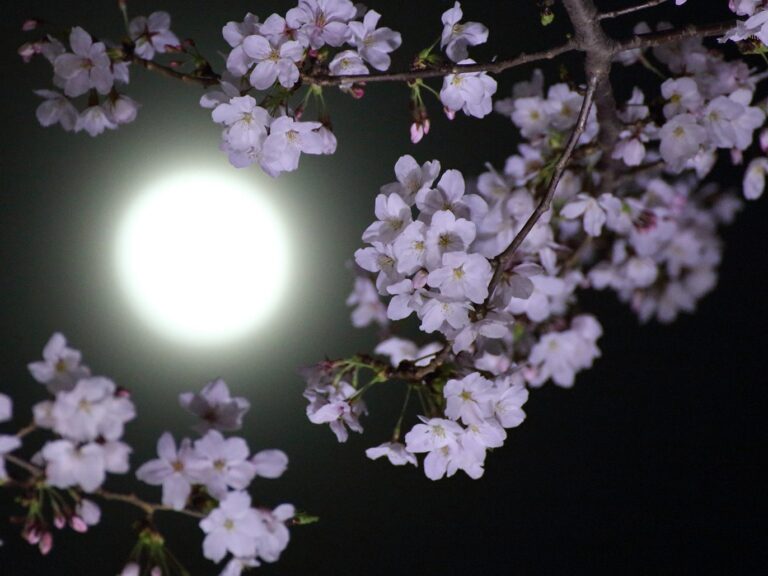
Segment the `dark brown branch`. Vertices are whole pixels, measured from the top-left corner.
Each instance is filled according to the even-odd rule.
[[[684,28],[640,35],[618,43],[616,52],[620,52],[628,50],[645,49],[673,42],[678,42],[687,38],[703,38],[723,35],[736,26],[736,20],[703,25],[689,25]]]
[[[516,235],[511,243],[497,258],[498,263],[492,279],[489,285],[489,299],[498,284],[507,268],[512,264],[515,253],[542,215],[549,210],[552,201],[557,187],[567,167],[579,140],[585,129],[595,96],[599,80],[595,75],[589,78],[586,94],[585,94],[576,124],[564,149],[556,164],[546,191],[539,203],[520,231]]]
[[[150,71],[155,72],[167,77],[198,85],[203,87],[207,87],[215,85],[221,81],[219,75],[209,76],[201,76],[182,72],[155,62],[136,57],[135,56],[130,60]]]
[[[641,4],[621,9],[601,13],[597,16],[599,20],[610,19],[618,17],[655,7],[668,1],[669,0],[648,0]]]
[[[162,505],[147,502],[132,494],[126,494],[116,493],[100,489],[93,494],[106,500],[119,501],[136,507],[142,510],[149,516],[153,515],[156,511],[168,511],[175,512],[196,518],[205,518],[204,514],[186,509],[178,510]]]
[[[530,63],[554,59],[558,56],[579,49],[574,41],[570,40],[564,44],[552,49],[528,54],[523,53],[514,58],[490,63],[483,63],[467,65],[453,65],[400,72],[386,72],[367,75],[347,76],[313,75],[306,74],[302,76],[303,83],[326,86],[354,83],[393,82],[407,82],[419,79],[442,77],[450,74],[479,72],[500,73],[508,69],[518,67]]]

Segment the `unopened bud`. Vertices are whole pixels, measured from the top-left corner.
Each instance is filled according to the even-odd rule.
[[[73,530],[79,533],[85,533],[88,529],[88,527],[84,520],[78,515],[74,515],[70,520],[70,525]]]
[[[39,549],[42,555],[46,555],[50,553],[53,545],[53,538],[51,532],[45,532],[42,536],[39,545]]]
[[[41,535],[40,531],[36,528],[32,527],[23,534],[23,538],[31,545],[35,545],[39,543],[41,539]]]
[[[22,24],[21,31],[26,32],[32,31],[38,28],[42,21],[35,19],[28,19]]]
[[[761,131],[759,138],[759,141],[761,149],[764,153],[768,154],[768,128],[766,128]]]
[[[62,529],[66,524],[66,519],[64,516],[60,515],[56,515],[53,520],[54,526],[58,529]]]

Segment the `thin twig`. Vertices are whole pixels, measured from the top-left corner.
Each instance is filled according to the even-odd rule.
[[[135,56],[130,60],[150,71],[155,72],[167,77],[202,86],[207,87],[218,84],[221,78],[217,75],[211,76],[202,76],[185,73],[149,60],[142,59]]]
[[[34,476],[42,475],[42,470],[36,466],[12,454],[5,454],[3,457],[5,460],[25,470]]]
[[[196,518],[203,518],[206,516],[199,512],[185,509],[179,510],[163,505],[145,501],[133,494],[122,494],[100,489],[92,493],[92,495],[108,500],[126,503],[142,510],[149,516],[159,511],[164,511],[175,512]],[[23,459],[12,454],[6,454],[2,457],[7,461],[25,470],[35,477],[41,476],[45,473],[43,469]]]
[[[489,299],[505,271],[512,262],[515,253],[542,215],[549,210],[551,203],[560,180],[568,165],[574,150],[581,136],[584,132],[592,105],[599,80],[596,76],[592,76],[589,80],[586,93],[583,100],[576,125],[563,151],[556,164],[545,194],[522,228],[517,234],[510,245],[497,257],[498,263],[492,279],[489,285]]]
[[[175,512],[196,518],[205,518],[204,514],[190,510],[185,509],[177,510],[173,508],[162,505],[147,502],[132,494],[126,494],[116,493],[100,489],[93,494],[107,500],[123,502],[141,509],[150,516],[158,511],[164,511]]]
[[[388,72],[365,75],[347,76],[313,75],[305,73],[302,77],[303,83],[326,86],[354,83],[393,82],[407,82],[419,79],[442,77],[451,74],[481,72],[499,73],[511,68],[518,67],[529,63],[553,59],[558,56],[578,49],[577,45],[572,39],[562,45],[548,50],[528,54],[524,53],[514,58],[494,62],[463,65],[453,65],[398,72]]]
[[[600,13],[598,17],[599,20],[610,19],[633,13],[639,11],[655,7],[668,1],[669,0],[648,0],[642,4],[637,5],[621,9]]]
[[[29,424],[23,428],[19,430],[16,434],[17,437],[21,439],[33,432],[38,428],[34,421]]]

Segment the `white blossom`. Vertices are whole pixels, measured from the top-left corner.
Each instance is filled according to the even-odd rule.
[[[482,24],[475,22],[460,22],[463,17],[463,13],[459,2],[455,2],[454,6],[446,11],[442,15],[443,30],[441,36],[441,48],[444,49],[449,58],[455,62],[459,62],[467,58],[468,54],[467,47],[479,45],[485,43],[488,37],[488,29]]]
[[[251,507],[251,497],[245,492],[238,491],[228,493],[215,509],[208,514],[200,523],[200,527],[206,535],[203,544],[203,555],[218,564],[229,551],[237,558],[246,558],[256,556],[259,540],[265,536],[266,530],[258,511]]]
[[[171,20],[170,16],[167,12],[157,11],[146,17],[140,16],[132,19],[129,25],[129,35],[135,43],[134,52],[138,57],[148,60],[152,60],[156,53],[165,53],[168,46],[176,46],[180,44],[178,37],[170,30]]]
[[[242,419],[244,415],[250,408],[250,404],[247,399],[240,397],[232,397],[225,381],[220,378],[206,384],[199,393],[192,393],[188,392],[180,394],[179,401],[182,407],[200,419],[195,428],[200,432],[204,433],[211,428],[222,431],[230,431],[239,430],[242,426]]]
[[[86,93],[89,89],[95,89],[101,94],[107,94],[113,86],[114,80],[109,57],[103,42],[93,42],[90,35],[80,27],[73,27],[68,40],[73,53],[63,53],[56,57],[54,64],[55,74],[64,80],[64,91],[67,97],[76,97]]]
[[[391,61],[389,54],[402,44],[401,34],[386,27],[376,28],[381,15],[374,10],[369,10],[365,15],[362,22],[349,22],[349,28],[350,34],[349,43],[356,48],[361,57],[377,70],[383,71],[389,68]]]
[[[43,350],[43,360],[29,364],[28,369],[35,380],[46,385],[52,394],[63,390],[71,390],[79,379],[90,376],[90,371],[87,366],[81,364],[81,354],[78,350],[68,347],[66,338],[60,333],[54,333],[49,340]]]

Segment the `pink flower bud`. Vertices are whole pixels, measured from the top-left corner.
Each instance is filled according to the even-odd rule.
[[[79,533],[85,533],[88,529],[88,527],[84,520],[78,515],[73,515],[70,520],[70,525],[73,530]]]
[[[24,539],[26,539],[29,544],[34,545],[38,544],[41,540],[41,536],[40,532],[36,527],[32,527],[23,534]]]
[[[446,116],[449,120],[454,120],[457,112],[446,107],[443,108],[444,112]]]
[[[51,551],[53,544],[53,538],[51,532],[45,532],[42,536],[39,545],[39,549],[42,555],[47,555]]]
[[[768,128],[766,128],[761,131],[759,138],[760,145],[761,149],[764,153],[768,154]]]
[[[415,122],[411,124],[410,131],[410,135],[411,141],[415,144],[422,140],[424,133],[423,125],[419,122]]]
[[[35,54],[39,53],[39,43],[26,43],[18,48],[17,52],[24,62],[25,63],[29,63]]]
[[[35,30],[40,24],[40,21],[36,19],[27,19],[22,25],[21,29],[23,32],[27,32]]]
[[[60,515],[56,515],[53,522],[55,527],[58,529],[62,529],[66,524],[66,519],[64,516]]]
[[[734,165],[741,165],[743,162],[743,155],[742,151],[736,148],[732,148],[730,152],[731,160]]]
[[[358,85],[354,85],[350,90],[350,93],[354,99],[359,99],[363,98],[365,91],[364,93],[364,88]]]
[[[150,576],[162,576],[162,569],[158,566],[154,566],[156,567],[153,567],[150,573]]]

